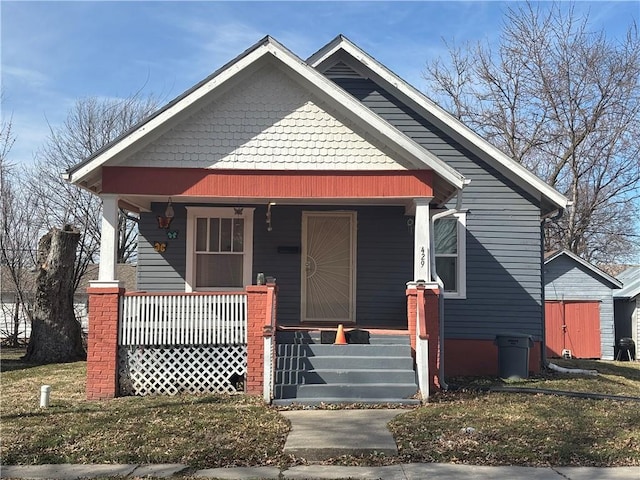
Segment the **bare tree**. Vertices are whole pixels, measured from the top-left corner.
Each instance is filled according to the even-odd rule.
[[[22,184],[19,170],[8,159],[15,137],[12,131],[12,123],[10,118],[0,124],[0,264],[2,271],[1,286],[6,296],[11,292],[11,298],[2,298],[2,318],[6,321],[0,328],[0,333],[8,346],[17,347],[20,342],[20,336],[24,337],[31,319],[34,286],[32,280],[31,270],[35,264],[35,238],[37,238],[40,226],[37,219],[33,214],[38,199],[27,189],[20,188]]]
[[[624,39],[608,39],[604,32],[591,31],[588,15],[579,18],[572,5],[556,4],[529,4],[507,9],[499,44],[494,52],[487,44],[448,45],[449,60],[429,62],[425,74],[431,92],[443,98],[445,108],[510,156],[523,164],[564,194],[573,202],[573,207],[558,222],[547,223],[546,249],[566,248],[593,262],[600,263],[622,261],[638,250],[637,220],[639,211],[640,187],[640,40],[636,24],[630,24]]]
[[[63,180],[61,175],[71,167],[85,160],[117,137],[131,128],[155,110],[157,103],[154,97],[142,97],[137,94],[123,100],[103,100],[92,97],[78,100],[70,111],[63,125],[58,128],[51,127],[48,141],[38,153],[36,165],[32,177],[31,188],[48,201],[43,207],[45,211],[45,222],[47,229],[64,225],[72,225],[79,229],[81,236],[74,274],[74,292],[89,265],[96,262],[99,252],[101,217],[101,204],[99,198]],[[137,218],[133,215],[121,211],[120,224],[120,241],[118,262],[126,262],[135,258],[137,237]]]

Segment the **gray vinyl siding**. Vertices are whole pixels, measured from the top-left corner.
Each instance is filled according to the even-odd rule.
[[[283,206],[277,205],[272,208],[272,231],[268,232],[266,226],[266,205],[254,205],[253,278],[260,272],[276,278],[278,289],[278,323],[284,325],[298,325],[300,321],[301,269],[301,224],[303,211],[335,210],[357,212],[357,236],[356,323],[370,327],[407,328],[405,283],[413,278],[413,235],[408,229],[403,207],[346,207]],[[140,227],[138,278],[139,289],[143,291],[185,291],[186,239],[186,211],[183,205],[174,203],[175,215],[170,230],[178,232],[178,240],[167,240],[166,230],[158,228],[156,218],[165,208],[165,204],[153,204],[153,213],[141,214]],[[162,254],[155,252],[153,247],[154,241],[165,241],[168,249]],[[297,253],[283,253],[283,247],[290,252],[298,248]]]
[[[151,213],[144,213],[140,214],[139,230],[137,280],[138,290],[143,291],[185,291],[186,253],[186,210],[183,205],[174,204],[175,215],[169,230],[158,228],[157,216],[162,216],[166,207],[165,203],[153,203]],[[161,253],[154,251],[154,242],[165,242],[167,246],[165,252]],[[167,239],[167,231],[176,231],[178,234],[177,239]]]
[[[615,335],[613,301],[613,291],[610,284],[591,271],[565,255],[561,255],[545,264],[544,268],[545,288],[545,300],[575,300],[596,301],[600,302],[601,355],[603,359],[614,359],[614,353]]]
[[[445,334],[447,338],[472,339],[494,339],[497,332],[514,331],[531,334],[539,341],[543,336],[542,285],[541,281],[542,247],[539,217],[539,202],[471,152],[464,148],[372,81],[365,79],[341,78],[334,80],[391,124],[436,155],[472,182],[464,191],[463,208],[468,209],[466,245],[466,276],[467,292],[466,299],[448,299],[445,303]]]
[[[406,328],[406,284],[413,276],[413,235],[409,233],[406,223],[407,218],[402,207],[346,207],[276,206],[272,210],[272,231],[268,232],[264,223],[266,208],[262,206],[256,208],[254,234],[254,273],[261,272],[276,278],[278,287],[278,323],[285,325],[299,325],[300,318],[301,253],[278,253],[278,247],[301,247],[301,224],[303,211],[335,210],[340,211],[353,211],[357,212],[356,307],[356,323],[360,326],[394,328]]]

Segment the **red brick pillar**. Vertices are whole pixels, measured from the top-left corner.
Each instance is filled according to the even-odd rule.
[[[438,290],[426,288],[422,285],[416,285],[406,289],[407,303],[407,312],[408,328],[413,356],[415,359],[416,337],[416,322],[418,310],[418,301],[424,301],[424,310],[425,316],[426,332],[422,332],[428,336],[429,356],[429,371],[430,377],[429,381],[431,389],[440,388],[439,370],[440,362],[439,350],[440,350],[439,308],[438,303]]]
[[[94,400],[114,398],[117,392],[117,368],[118,326],[120,297],[124,294],[124,289],[117,287],[88,287],[89,303],[87,369],[86,396],[88,400]]]
[[[264,391],[264,371],[265,365],[264,338],[275,336],[275,314],[276,304],[275,285],[246,286],[248,323],[247,328],[247,373],[245,385],[247,394],[262,396]]]
[[[406,292],[407,300],[407,316],[408,324],[407,322],[409,332],[412,355],[415,360],[416,338],[417,329],[416,331],[417,306],[417,292],[418,292],[416,288],[407,288]]]
[[[429,354],[430,388],[435,388],[439,389],[441,387],[440,376],[440,330],[439,307],[439,295],[438,290],[432,289],[424,289],[425,310],[426,324],[428,336]]]

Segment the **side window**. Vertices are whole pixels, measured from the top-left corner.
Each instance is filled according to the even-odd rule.
[[[214,208],[200,207],[187,207],[187,268],[186,291],[196,291],[222,289],[239,289],[251,283],[252,263],[253,209]]]
[[[466,263],[465,250],[466,244],[465,240],[466,234],[466,214],[457,214],[437,220],[434,225],[434,231],[436,266],[436,270],[439,276],[444,283],[446,298],[466,298]]]

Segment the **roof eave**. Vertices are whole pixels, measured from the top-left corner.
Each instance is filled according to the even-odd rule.
[[[566,209],[570,201],[566,197],[543,181],[520,164],[509,157],[478,135],[401,78],[343,36],[339,35],[328,44],[310,57],[307,61],[315,68],[340,50],[344,50],[350,55],[407,98],[417,107],[436,119],[441,125],[448,128],[450,133],[454,133],[460,140],[474,151],[497,162],[506,169],[505,173],[517,180],[532,193],[536,193],[544,197],[558,209]]]

